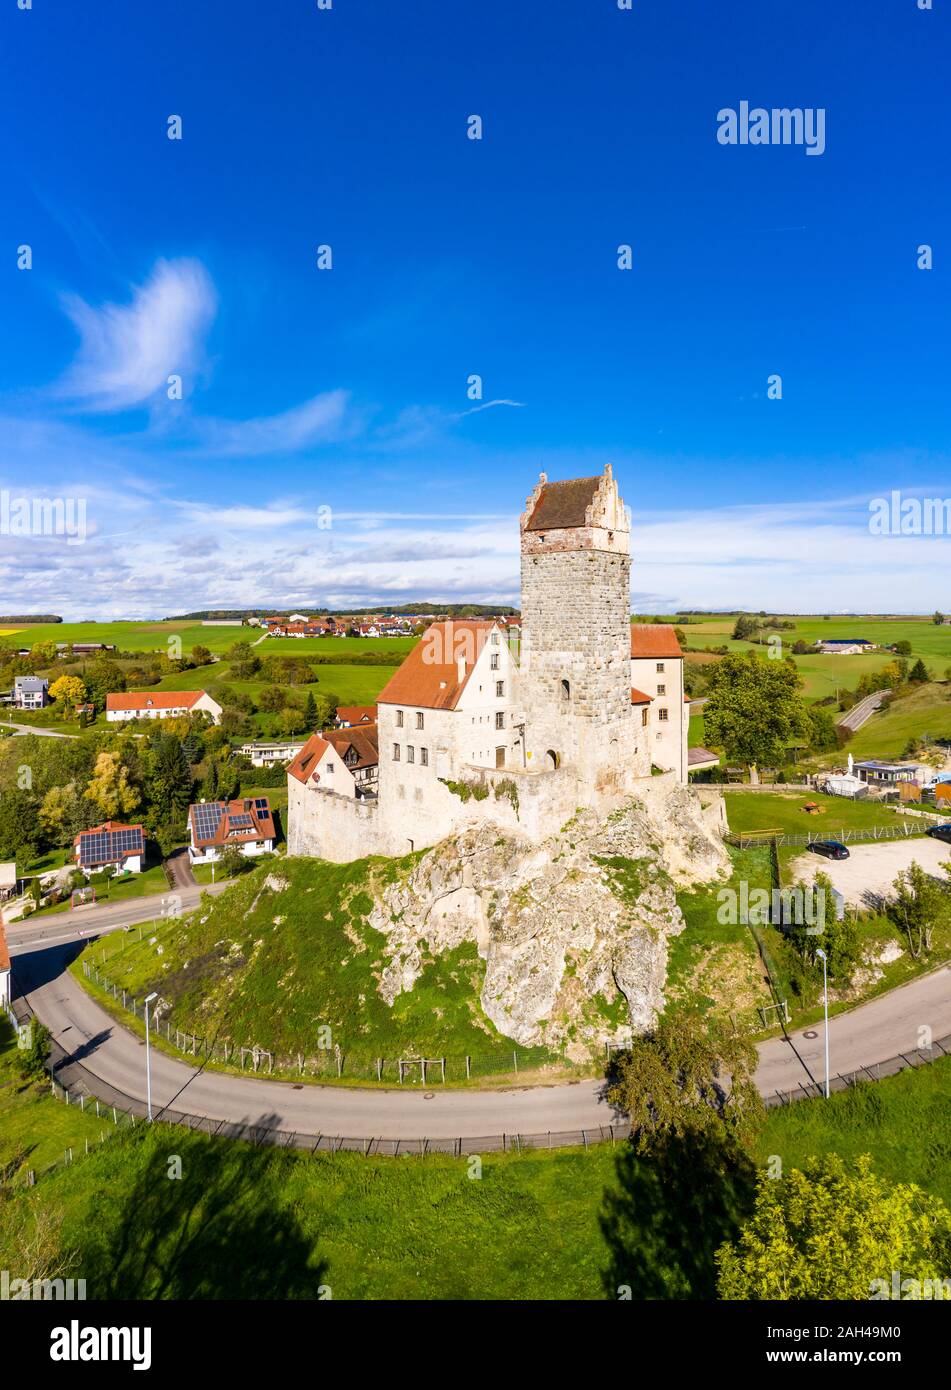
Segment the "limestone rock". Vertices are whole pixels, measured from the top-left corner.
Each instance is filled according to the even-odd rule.
[[[584,1053],[608,1040],[620,1041],[651,1026],[664,1002],[668,939],[685,926],[674,892],[675,882],[691,883],[729,875],[729,860],[719,838],[689,788],[668,786],[647,792],[602,822],[589,810],[580,810],[560,831],[540,845],[484,823],[436,845],[403,880],[386,886],[369,915],[370,924],[387,938],[387,959],[378,988],[389,1005],[401,992],[412,989],[425,960],[473,940],[486,966],[481,1002],[484,1013],[502,1033],[525,1046],[543,1043]]]

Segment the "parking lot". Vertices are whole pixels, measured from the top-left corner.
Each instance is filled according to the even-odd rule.
[[[847,903],[859,907],[878,907],[885,897],[891,896],[893,882],[899,873],[915,862],[937,877],[947,877],[941,866],[951,861],[951,844],[928,837],[907,840],[881,841],[848,845],[850,856],[847,860],[832,860],[808,851],[791,862],[790,868],[791,880],[797,882],[811,882],[819,871],[827,874],[832,883],[844,896]]]

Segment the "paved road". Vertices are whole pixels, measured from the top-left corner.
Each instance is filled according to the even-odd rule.
[[[308,1086],[203,1071],[153,1050],[153,1100],[156,1105],[237,1123],[258,1123],[295,1132],[365,1138],[464,1138],[579,1130],[609,1124],[615,1117],[601,1095],[601,1083],[587,1082],[488,1091],[399,1089],[379,1090]],[[74,944],[25,951],[19,938],[14,942],[16,983],[62,1047],[96,1077],[132,1097],[144,1098],[144,1042],[139,1035],[116,1024],[64,969],[77,950]],[[922,1046],[921,1029],[928,1026],[936,1039],[951,1034],[951,969],[946,967],[830,1021],[830,1043],[832,1072],[848,1072]],[[815,1039],[807,1039],[802,1031],[761,1045],[757,1081],[764,1095],[823,1080],[823,1031],[818,1026]]]
[[[72,739],[78,736],[69,734],[51,728],[35,725],[17,723],[8,720],[4,720],[0,723],[0,727],[14,730],[16,735],[36,734],[41,737],[67,738]]]
[[[884,701],[886,692],[879,691],[871,694],[855,704],[836,721],[840,727],[854,731],[858,730],[881,706]]]
[[[229,883],[222,882],[212,885],[185,887],[173,893],[147,895],[112,904],[74,909],[13,922],[7,925],[5,930],[11,956],[30,952],[51,945],[77,941],[121,929],[127,926],[186,911],[197,906],[202,891],[216,894],[225,890]]]

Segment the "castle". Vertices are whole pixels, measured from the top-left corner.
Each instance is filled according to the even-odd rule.
[[[373,791],[367,781],[369,731],[364,727],[359,748],[349,729],[311,737],[288,768],[288,853],[345,862],[371,854],[400,855],[430,846],[469,825],[490,822],[540,841],[564,824],[582,806],[608,814],[660,768],[671,782],[687,782],[689,707],[683,685],[683,656],[672,626],[630,623],[630,523],[609,464],[600,476],[551,483],[543,472],[521,515],[521,635],[516,642],[495,622],[456,621],[432,624],[381,692],[377,704],[378,771]]]

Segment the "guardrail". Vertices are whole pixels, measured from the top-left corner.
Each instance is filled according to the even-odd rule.
[[[800,834],[776,833],[772,831],[760,832],[730,832],[723,836],[725,842],[741,849],[767,845],[786,846],[806,846],[817,842],[835,840],[845,843],[853,843],[921,837],[926,833],[923,825],[898,824],[885,826],[842,829],[835,831],[825,826],[814,833]]]

